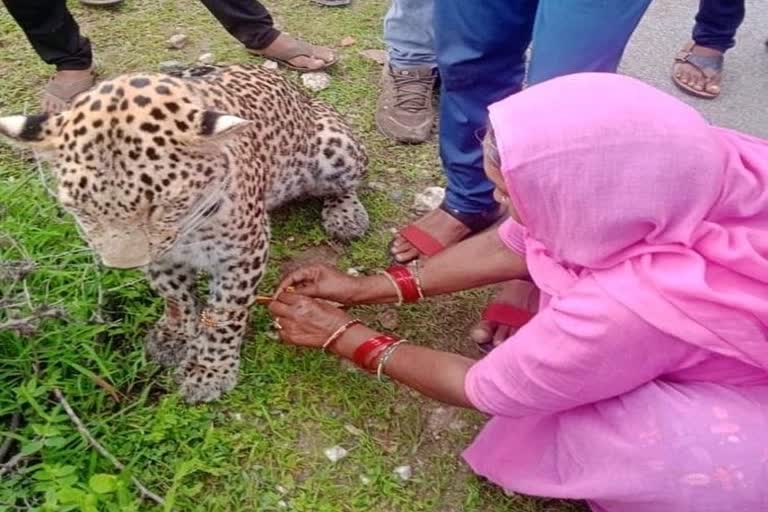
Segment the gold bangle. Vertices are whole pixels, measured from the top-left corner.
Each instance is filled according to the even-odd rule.
[[[322,350],[324,351],[334,342],[344,334],[347,330],[353,326],[362,323],[356,319],[350,321],[346,323],[340,327],[326,340],[322,346]]]
[[[380,271],[377,273],[383,275],[387,278],[394,288],[396,292],[398,300],[396,306],[402,306],[403,302],[403,295],[401,290],[397,283],[392,275],[385,271]]]

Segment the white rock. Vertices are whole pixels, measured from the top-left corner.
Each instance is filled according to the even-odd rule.
[[[288,494],[288,489],[281,485],[277,485],[276,488],[277,492],[282,495]]]
[[[232,417],[235,421],[242,421],[243,419],[243,417],[241,413],[234,413],[233,412]]]
[[[336,462],[344,458],[348,455],[348,451],[339,445],[323,450],[325,455],[331,462]]]
[[[331,77],[327,73],[321,72],[310,72],[302,75],[301,79],[304,86],[308,89],[315,92],[321,91],[329,87],[331,82]]]
[[[360,271],[357,269],[353,267],[352,267],[348,269],[347,269],[346,273],[351,276],[356,277],[360,276]]]
[[[215,56],[211,53],[204,53],[198,57],[198,63],[202,64],[207,65],[213,64],[215,61]]]
[[[412,467],[409,465],[397,466],[393,471],[401,480],[406,481],[412,477],[413,473]]]
[[[167,40],[167,44],[168,48],[173,49],[181,49],[185,46],[188,41],[188,37],[183,34],[175,34]]]
[[[288,506],[287,502],[283,500],[279,500],[276,505],[280,508],[284,509],[288,508]]]
[[[184,70],[186,66],[182,62],[175,60],[171,60],[167,61],[164,61],[159,64],[159,70],[163,73],[180,72]]]
[[[279,68],[279,64],[276,62],[271,60],[267,60],[262,63],[262,67],[269,70],[276,70]]]
[[[363,485],[370,485],[371,483],[371,479],[364,475],[360,475],[360,480]]]
[[[422,193],[418,194],[414,197],[413,209],[419,212],[425,212],[437,209],[445,198],[445,190],[443,187],[427,187]]]

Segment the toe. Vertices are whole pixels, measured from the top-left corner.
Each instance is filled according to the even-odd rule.
[[[494,329],[492,323],[486,320],[480,320],[470,331],[469,336],[472,341],[479,345],[491,342],[493,339]]]

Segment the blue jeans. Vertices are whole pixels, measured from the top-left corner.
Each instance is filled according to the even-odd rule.
[[[439,143],[440,153],[447,179],[446,206],[464,213],[484,213],[496,207],[492,196],[493,186],[486,178],[483,170],[480,137],[487,123],[487,105],[521,90],[526,76],[526,49],[532,48],[528,70],[527,83],[533,84],[559,76],[579,72],[615,72],[631,35],[645,12],[651,0],[437,0],[435,7],[435,39],[438,65],[441,81]]]
[[[692,38],[697,45],[725,52],[734,46],[736,32],[745,17],[745,0],[700,0],[699,10],[696,16],[696,22],[692,34]]]
[[[434,48],[433,14],[434,0],[392,0],[391,6],[384,19],[384,38],[388,52],[390,64],[396,68],[403,68],[424,66],[437,67]]]

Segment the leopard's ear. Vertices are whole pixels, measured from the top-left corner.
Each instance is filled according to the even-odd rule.
[[[45,114],[27,116],[23,115],[15,115],[0,117],[0,135],[7,140],[16,145],[39,150],[44,150],[54,148],[54,127],[56,124],[53,117]]]
[[[199,131],[199,135],[206,139],[225,139],[241,133],[251,125],[251,121],[233,115],[207,110],[202,112],[202,116]]]

